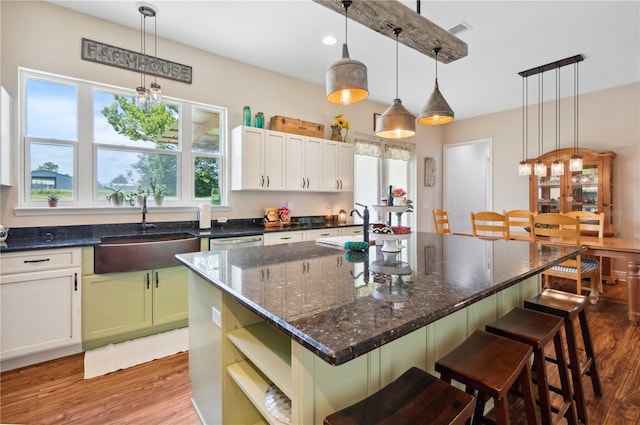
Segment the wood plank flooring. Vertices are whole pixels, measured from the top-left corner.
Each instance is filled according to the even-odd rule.
[[[191,391],[188,375],[188,357],[185,352],[172,356],[88,380],[83,380],[83,358],[82,354],[2,373],[0,379],[0,423],[41,424],[131,424],[150,425],[163,424],[190,425],[199,423],[190,401]],[[605,286],[605,293],[598,304],[589,308],[588,314],[601,376],[604,396],[596,398],[586,377],[584,382],[590,425],[640,425],[640,326],[631,324],[627,318],[626,283]],[[524,416],[518,414],[518,401],[514,401],[514,425],[525,425]]]

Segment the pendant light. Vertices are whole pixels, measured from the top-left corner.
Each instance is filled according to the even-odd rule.
[[[154,82],[151,83],[150,88],[150,103],[153,105],[159,105],[162,100],[162,95],[161,86],[157,82],[157,76],[154,76]],[[157,15],[155,11],[153,11],[154,23],[154,58],[157,62]]]
[[[156,18],[156,11],[148,5],[144,5],[137,8],[141,16],[141,50],[143,67],[140,77],[140,85],[136,89],[135,106],[142,110],[148,110],[150,106],[160,104],[161,100],[161,88],[156,79],[150,86],[150,90],[147,90],[145,86],[146,80],[146,72],[145,65],[148,61],[146,55],[146,18],[151,17]],[[157,20],[156,23],[154,33],[154,55],[157,59]]]
[[[439,90],[437,72],[438,54],[442,48],[438,47],[432,51],[435,55],[436,67],[436,74],[434,90],[422,111],[418,116],[418,123],[426,125],[439,125],[446,124],[454,120],[454,113]]]
[[[543,104],[543,87],[544,83],[543,76],[543,72],[538,75],[538,156],[542,155],[543,151],[543,137],[544,129],[543,120],[544,122],[543,115],[544,111]],[[545,164],[538,158],[534,166],[534,174],[539,177],[547,177],[547,168]]]
[[[342,4],[345,10],[345,41],[342,47],[342,58],[330,66],[327,70],[325,76],[327,98],[329,102],[337,104],[347,105],[358,102],[365,99],[368,95],[367,68],[362,62],[350,58],[347,43],[347,35],[348,9],[353,2],[345,0]]]
[[[560,107],[559,103],[560,95],[560,85],[559,68],[556,68],[556,108],[555,112],[556,128],[556,158],[553,162],[551,166],[551,176],[560,176],[564,175],[564,163],[559,159],[560,139]]]
[[[575,62],[574,65],[574,154],[570,157],[569,168],[571,172],[577,172],[582,171],[583,167],[583,161],[582,157],[578,153],[578,63],[580,62]]]
[[[522,80],[522,128],[522,160],[519,164],[518,170],[520,176],[530,176],[532,173],[532,164],[526,161],[526,156],[528,152],[528,82],[528,77],[524,77]]]
[[[398,41],[399,35],[402,31],[402,28],[395,28],[393,31],[396,37],[396,95],[392,105],[384,111],[381,115],[377,117],[376,124],[376,135],[381,137],[397,139],[413,136],[415,133],[415,122],[416,118],[403,106],[401,101],[398,96]]]

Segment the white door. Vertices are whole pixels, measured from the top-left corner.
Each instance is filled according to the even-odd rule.
[[[485,211],[491,211],[493,207],[492,194],[492,162],[491,139],[480,140],[444,146],[444,208],[448,211],[450,225],[452,232],[471,233],[470,212]]]

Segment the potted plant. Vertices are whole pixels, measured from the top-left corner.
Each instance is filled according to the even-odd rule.
[[[59,198],[57,195],[53,194],[47,196],[47,198],[49,207],[56,207],[58,203]]]
[[[125,195],[121,188],[115,189],[111,188],[107,188],[107,189],[112,191],[113,192],[106,196],[106,198],[112,205],[117,206],[122,206],[124,202],[125,198]]]
[[[149,191],[141,188],[141,186],[138,186],[138,189],[136,193],[137,203],[140,206],[142,206],[144,202],[144,197],[149,195]]]
[[[157,184],[156,178],[152,179],[150,183],[151,191],[153,195],[156,205],[158,206],[162,205],[165,194],[166,196],[166,191],[164,187],[161,185]]]
[[[166,192],[161,186],[159,186],[153,191],[153,195],[155,202],[157,206],[161,206],[163,202]]]

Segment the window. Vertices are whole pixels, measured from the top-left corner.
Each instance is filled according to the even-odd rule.
[[[124,192],[132,205],[138,193],[151,195],[155,192],[163,192],[165,205],[190,203],[212,199],[218,205],[225,203],[223,174],[226,114],[226,109],[209,105],[203,105],[164,97],[162,104],[153,106],[147,112],[137,109],[130,91],[89,82],[21,70],[21,79],[24,89],[24,174],[23,206],[42,206],[49,195],[57,195],[64,206],[96,206],[108,204],[107,197],[114,191]]]
[[[354,202],[366,205],[380,204],[382,199],[387,199],[389,186],[396,188],[402,188],[406,190],[408,199],[412,199],[413,184],[411,161],[413,149],[411,144],[402,144],[373,136],[357,135],[354,139]],[[403,225],[411,225],[414,219],[407,214],[402,214],[399,221]],[[373,211],[372,220],[388,221],[388,217],[376,217]],[[392,217],[392,224],[398,224],[398,217]]]

